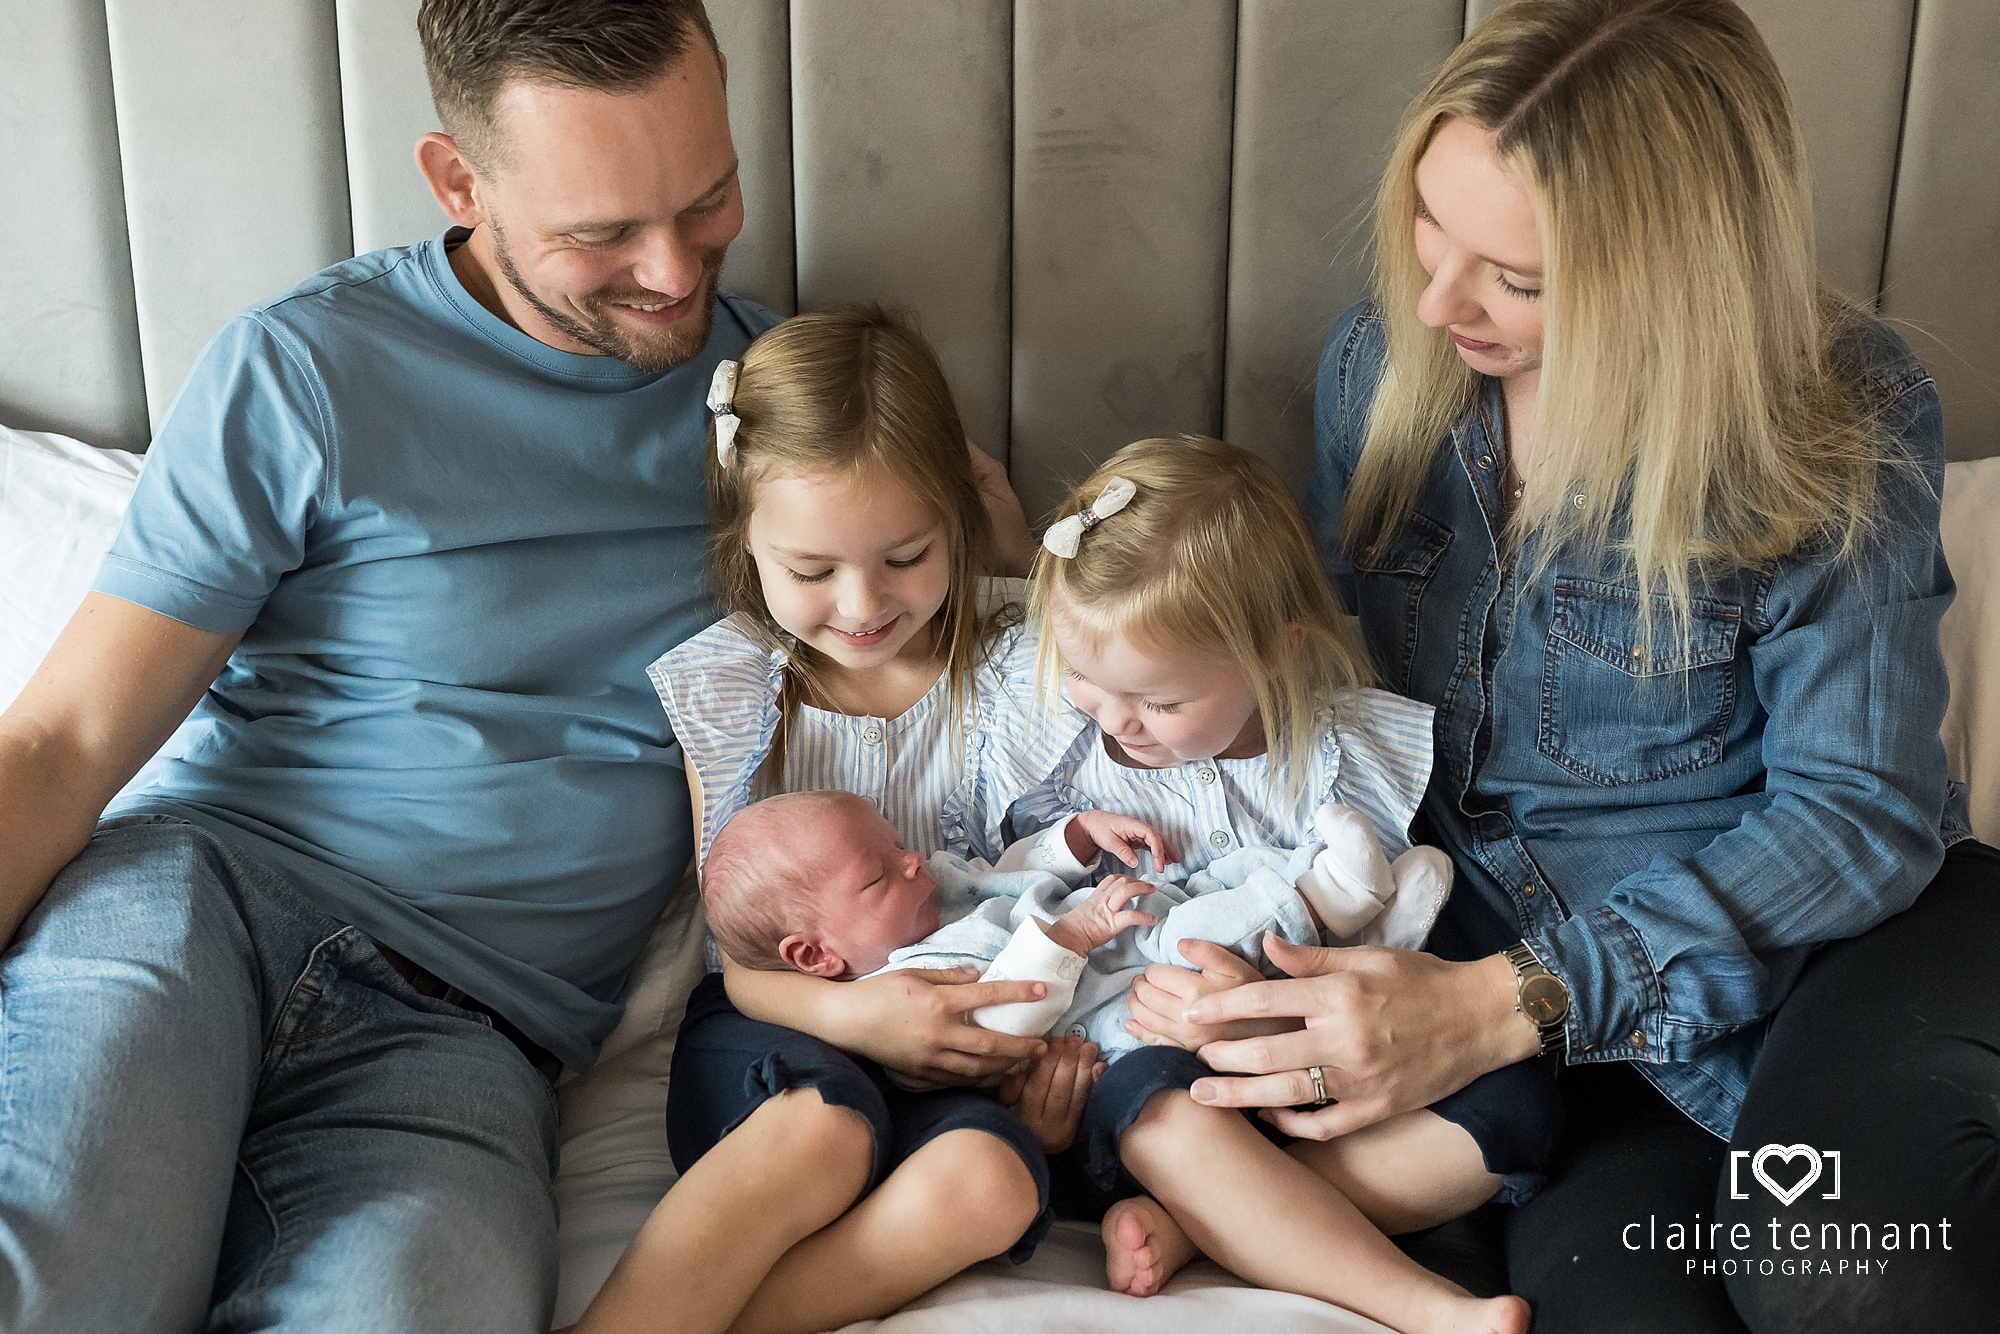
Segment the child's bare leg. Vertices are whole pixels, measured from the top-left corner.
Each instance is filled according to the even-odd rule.
[[[1517,1297],[1481,1300],[1409,1259],[1328,1181],[1266,1139],[1236,1112],[1197,1104],[1184,1090],[1167,1090],[1153,1095],[1120,1142],[1126,1168],[1172,1213],[1201,1251],[1252,1283],[1331,1301],[1411,1334],[1433,1330],[1526,1334],[1530,1308]]]
[[[1486,1171],[1478,1145],[1465,1129],[1426,1109],[1417,1109],[1327,1141],[1296,1141],[1286,1151],[1331,1183],[1382,1231],[1392,1236],[1432,1227],[1470,1212],[1491,1198],[1501,1186],[1502,1178]]]
[[[1101,1234],[1106,1253],[1107,1282],[1111,1290],[1138,1297],[1155,1295],[1170,1277],[1199,1253],[1183,1228],[1159,1202],[1144,1195],[1115,1202],[1102,1220]]]
[[[998,1137],[976,1129],[957,1129],[931,1140],[896,1168],[884,1182],[837,1221],[799,1242],[774,1266],[731,1328],[732,1334],[789,1334],[838,1328],[856,1320],[886,1315],[969,1265],[1007,1251],[1027,1229],[1040,1209],[1036,1181],[1014,1150]]]
[[[728,1328],[782,1257],[844,1213],[865,1187],[872,1164],[873,1138],[868,1122],[854,1111],[826,1105],[815,1090],[801,1087],[771,1097],[695,1163],[665,1195],[573,1330],[577,1334],[673,1330],[677,1334],[715,1334]]]

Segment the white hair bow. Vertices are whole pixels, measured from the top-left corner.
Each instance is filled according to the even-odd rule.
[[[707,397],[707,406],[715,417],[715,437],[718,462],[726,472],[731,466],[735,450],[734,441],[741,420],[733,413],[733,399],[736,391],[740,362],[725,359],[716,366]]]
[[[1134,483],[1122,477],[1113,477],[1086,509],[1051,526],[1044,535],[1043,546],[1052,554],[1065,559],[1074,557],[1081,535],[1104,519],[1126,507],[1137,491]]]

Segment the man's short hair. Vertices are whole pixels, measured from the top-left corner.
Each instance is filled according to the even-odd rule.
[[[703,0],[422,0],[417,21],[433,102],[444,130],[452,135],[469,161],[484,167],[497,157],[493,108],[502,87],[516,79],[615,93],[641,90],[680,60],[696,37],[719,53]]]

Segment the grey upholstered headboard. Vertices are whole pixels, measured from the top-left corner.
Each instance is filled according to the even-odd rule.
[[[1308,462],[1311,374],[1320,337],[1366,279],[1366,208],[1397,114],[1465,29],[1498,0],[725,0],[709,0],[725,53],[750,220],[730,259],[727,284],[784,312],[847,297],[881,297],[912,307],[942,351],[975,438],[1007,455],[1032,511],[1050,504],[1066,479],[1129,438],[1175,428],[1223,434],[1300,473]],[[0,19],[0,422],[142,448],[200,346],[233,311],[355,251],[428,237],[443,226],[411,163],[410,141],[433,123],[412,26],[418,0],[5,0]],[[2000,9],[1995,0],[1747,0],[1787,72],[1814,154],[1824,270],[1832,282],[1898,320],[1937,373],[1954,457],[2000,453]]]

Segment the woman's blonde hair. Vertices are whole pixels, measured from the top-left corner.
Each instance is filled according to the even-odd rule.
[[[1137,487],[1130,503],[1083,534],[1073,558],[1060,558],[1043,549],[1036,558],[1029,616],[1041,633],[1042,676],[1053,690],[1059,674],[1052,626],[1055,620],[1095,651],[1115,635],[1157,655],[1214,654],[1230,660],[1245,674],[1254,692],[1269,749],[1273,786],[1296,799],[1328,712],[1337,708],[1346,691],[1373,681],[1366,653],[1320,562],[1309,526],[1285,484],[1270,466],[1247,451],[1214,439],[1185,435],[1137,441],[1117,451],[1064,501],[1057,521],[1079,513],[1115,478],[1126,478]]]
[[[711,510],[707,573],[722,610],[771,647],[782,647],[788,658],[772,764],[781,767],[785,733],[802,703],[826,704],[818,653],[784,635],[771,618],[747,534],[759,484],[772,475],[842,474],[867,480],[892,479],[907,487],[942,524],[949,581],[946,599],[931,623],[932,642],[945,663],[949,705],[959,717],[970,702],[972,682],[997,619],[980,613],[979,583],[995,562],[990,522],[970,466],[966,440],[947,382],[933,351],[917,333],[876,305],[847,304],[787,320],[756,339],[742,357],[732,409],[739,420],[731,463],[724,468],[714,446],[715,423],[710,421],[706,464]]]
[[[1407,113],[1377,198],[1376,292],[1387,334],[1387,360],[1341,524],[1346,545],[1362,554],[1408,521],[1443,438],[1476,406],[1481,378],[1458,356],[1444,329],[1422,325],[1416,307],[1429,279],[1415,251],[1416,168],[1441,124],[1457,118],[1496,132],[1495,149],[1533,196],[1543,247],[1545,328],[1530,477],[1506,536],[1514,551],[1539,532],[1538,572],[1568,543],[1625,560],[1646,608],[1661,603],[1685,636],[1695,572],[1755,566],[1819,542],[1849,552],[1874,521],[1884,448],[1878,424],[1832,359],[1833,344],[1857,317],[1853,307],[1819,284],[1805,147],[1774,59],[1748,17],[1731,0],[1515,0],[1465,39]]]

